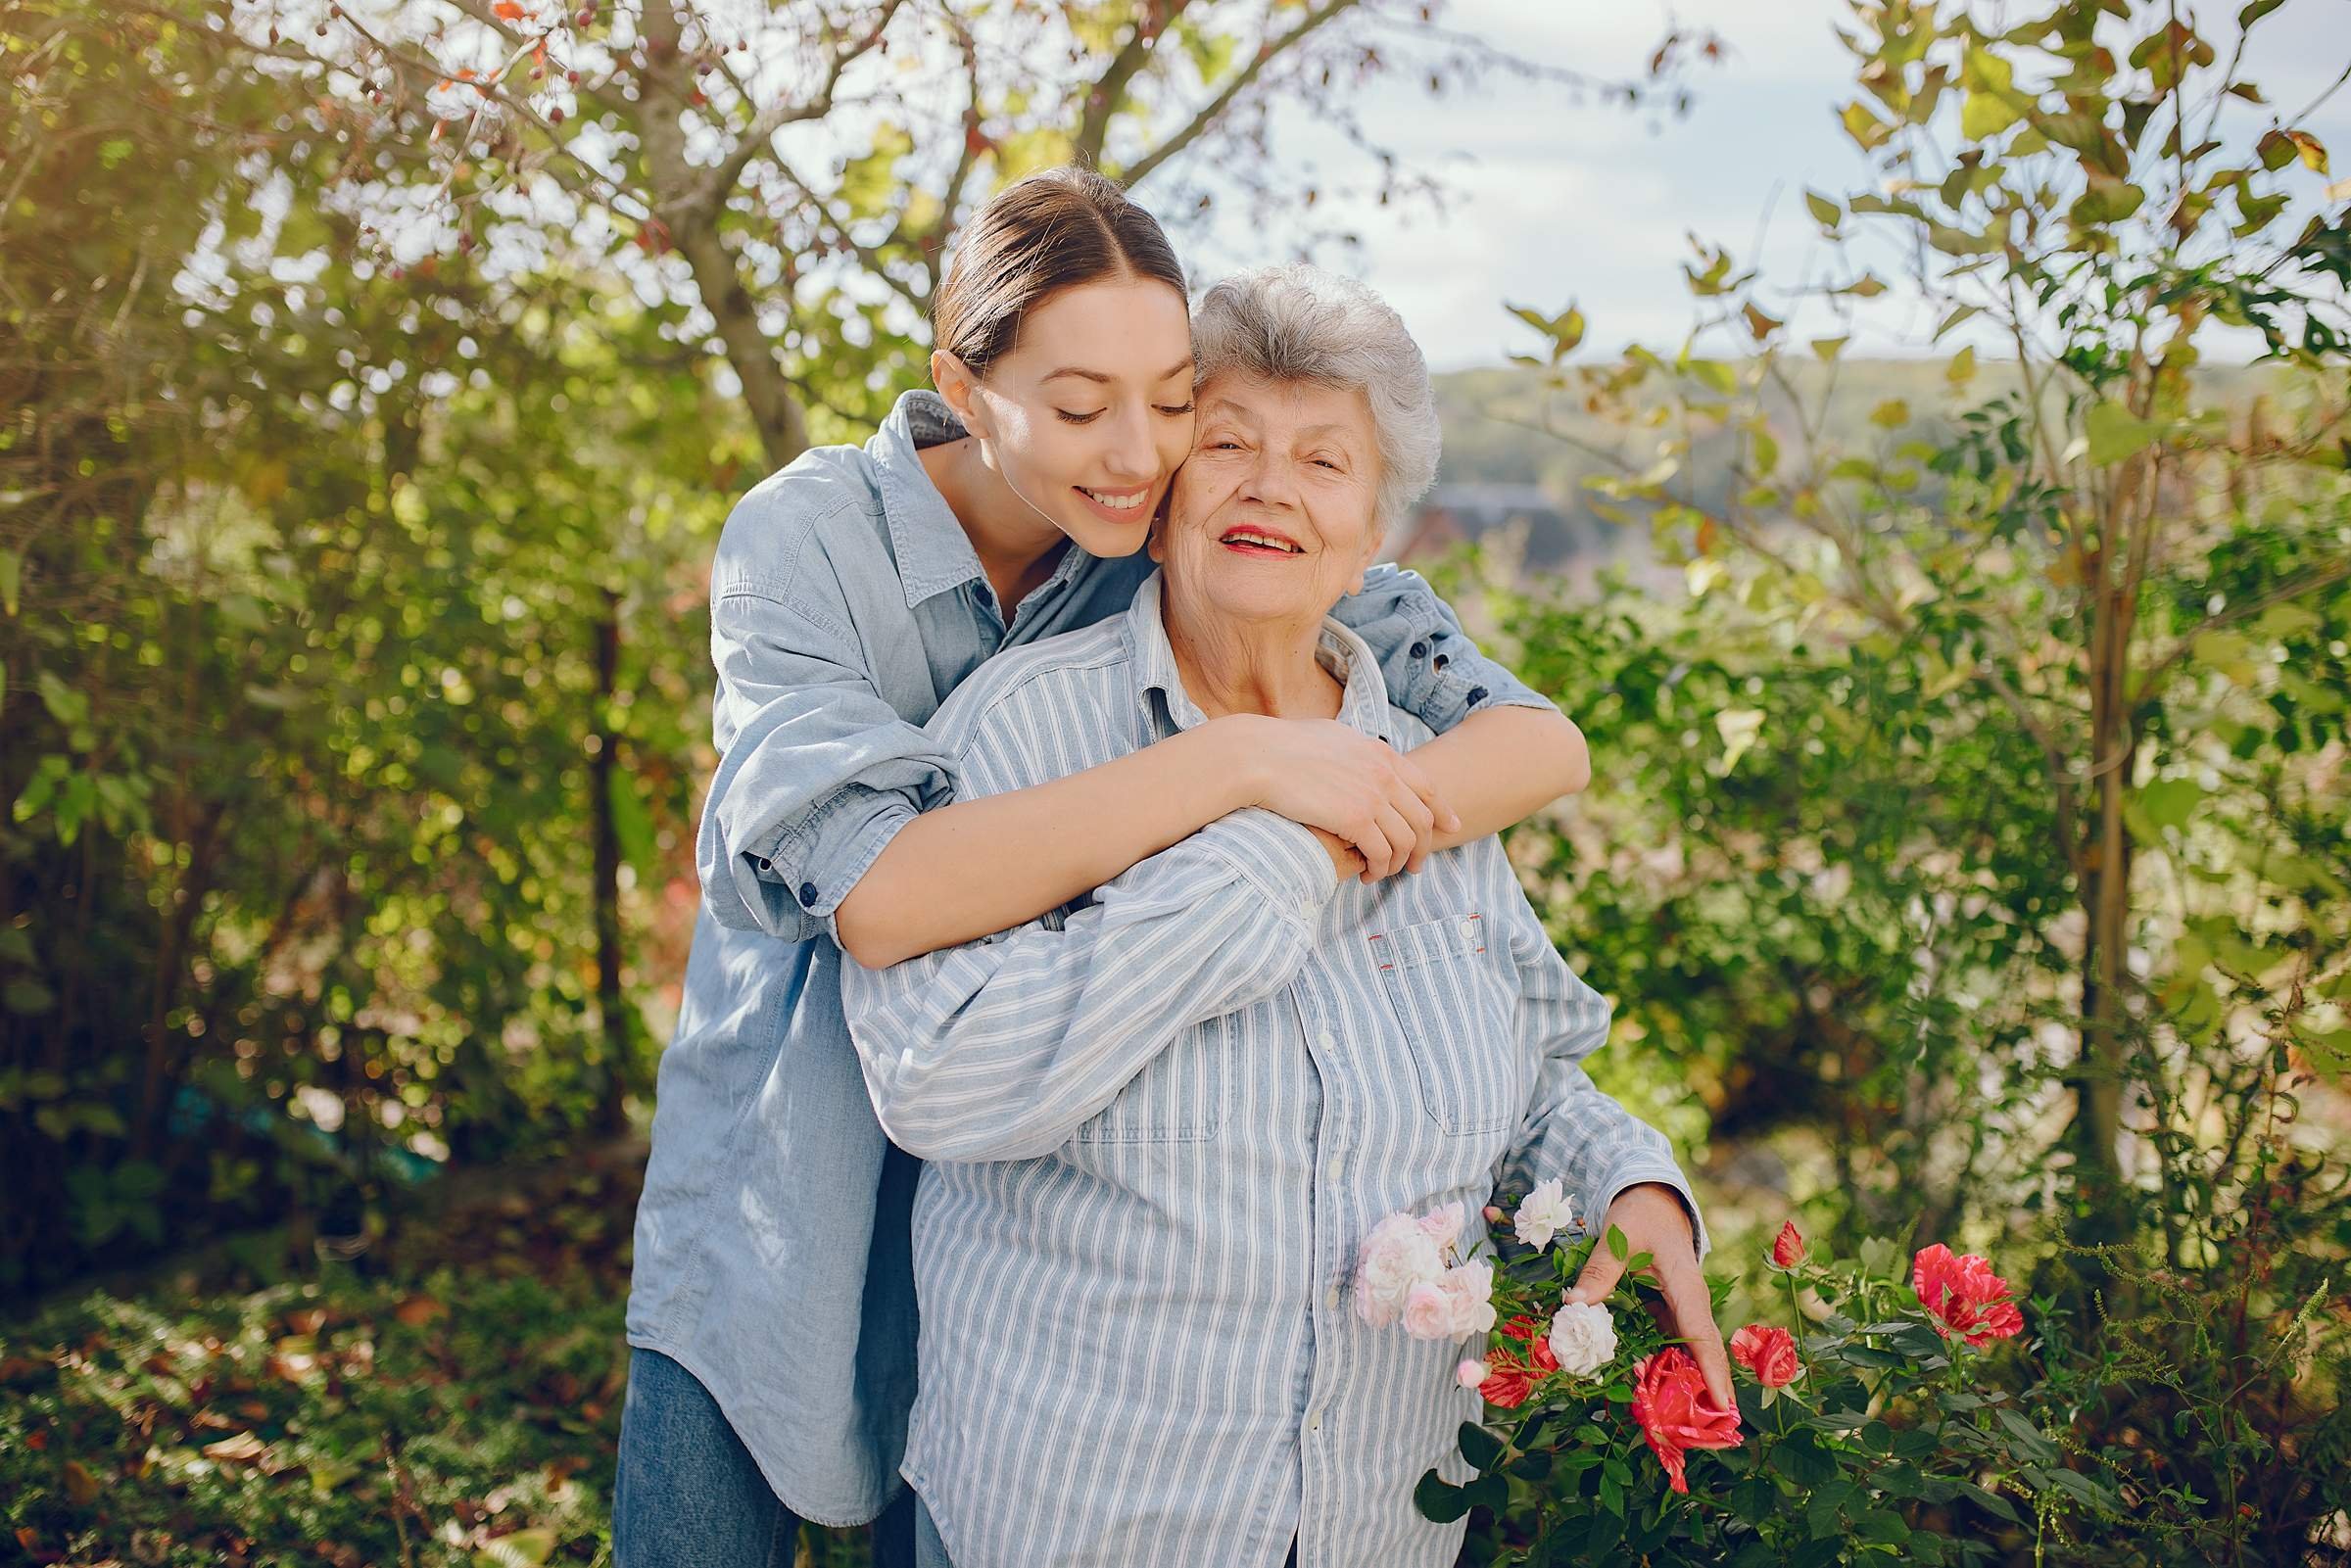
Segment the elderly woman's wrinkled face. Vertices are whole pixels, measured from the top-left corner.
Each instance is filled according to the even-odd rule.
[[[1225,373],[1197,389],[1194,449],[1175,479],[1167,522],[1152,541],[1151,551],[1179,591],[1238,619],[1318,622],[1345,594],[1356,591],[1381,541],[1374,514],[1380,472],[1373,419],[1363,392],[1311,382],[1273,382]]]

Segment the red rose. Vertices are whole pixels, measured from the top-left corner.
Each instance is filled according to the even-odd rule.
[[[1732,1357],[1750,1370],[1763,1388],[1783,1388],[1799,1374],[1799,1361],[1795,1342],[1789,1331],[1775,1326],[1751,1324],[1739,1330],[1731,1339],[1729,1347]]]
[[[1646,1358],[1636,1370],[1632,1410],[1645,1438],[1667,1474],[1673,1492],[1688,1494],[1684,1454],[1692,1449],[1736,1448],[1742,1441],[1737,1410],[1722,1410],[1709,1402],[1703,1373],[1692,1356],[1681,1346],[1670,1346]]]
[[[1918,1252],[1914,1257],[1913,1286],[1920,1303],[1936,1320],[1937,1331],[1948,1339],[1954,1333],[1979,1350],[1993,1340],[2017,1335],[2024,1326],[2021,1312],[2009,1299],[2014,1287],[1993,1273],[1988,1259],[1976,1255],[1955,1256],[1940,1242]]]
[[[1804,1260],[1807,1250],[1803,1239],[1791,1220],[1784,1223],[1771,1248],[1771,1260],[1774,1265],[1783,1268],[1794,1268]]]
[[[1489,1375],[1478,1391],[1489,1403],[1504,1408],[1516,1408],[1524,1403],[1536,1383],[1559,1368],[1559,1362],[1549,1347],[1543,1324],[1532,1317],[1515,1317],[1503,1326],[1504,1337],[1518,1341],[1525,1347],[1523,1354],[1505,1348],[1492,1351],[1488,1355]]]

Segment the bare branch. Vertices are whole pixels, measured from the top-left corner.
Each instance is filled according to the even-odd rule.
[[[1073,143],[1077,161],[1097,167],[1112,119],[1134,76],[1149,63],[1166,26],[1179,17],[1189,0],[1165,0],[1165,17],[1156,16],[1160,6],[1149,6],[1136,21],[1132,32],[1087,94],[1083,116]]]
[[[822,119],[833,111],[836,91],[846,68],[877,45],[901,6],[903,0],[883,0],[878,16],[858,37],[831,54],[824,82],[813,96],[801,102],[778,102],[759,114],[734,148],[680,204],[704,211],[715,206],[736,187],[748,164],[772,150],[772,138],[787,125]]]
[[[1361,0],[1324,0],[1278,39],[1262,45],[1256,57],[1244,68],[1187,122],[1139,159],[1117,172],[1128,187],[1140,183],[1166,162],[1188,146],[1226,113],[1236,98],[1254,83],[1269,64],[1293,50],[1310,35],[1359,4]]]

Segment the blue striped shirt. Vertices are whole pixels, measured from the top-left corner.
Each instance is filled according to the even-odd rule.
[[[1312,832],[1267,811],[1225,817],[1065,909],[1011,931],[877,972],[843,966],[843,1004],[878,1117],[894,1142],[926,1160],[913,1215],[921,1371],[905,1467],[958,1567],[1279,1565],[1295,1535],[1302,1564],[1452,1564],[1465,1527],[1430,1524],[1413,1507],[1413,1486],[1432,1466],[1463,1481],[1454,1433],[1482,1407],[1453,1377],[1465,1347],[1363,1324],[1348,1284],[1361,1242],[1385,1213],[1461,1200],[1471,1217],[1464,1249],[1485,1233],[1477,1213],[1495,1192],[1559,1176],[1594,1215],[1636,1181],[1687,1188],[1664,1138],[1595,1088],[1580,1062],[1606,1040],[1610,1008],[1560,960],[1494,837],[1432,857],[1421,875],[1342,882]],[[1017,789],[1094,766],[1204,721],[1176,672],[1154,575],[1124,616],[998,657],[959,688],[929,726],[964,798]],[[1338,621],[1325,621],[1319,657],[1345,685],[1342,721],[1410,748],[1431,732],[1391,704],[1369,649]]]

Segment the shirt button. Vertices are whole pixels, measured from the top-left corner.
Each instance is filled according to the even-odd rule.
[[[798,899],[804,907],[812,907],[818,898],[818,890],[813,882],[803,882],[797,892]]]
[[[1343,1167],[1343,1161],[1341,1157],[1334,1156],[1326,1163],[1325,1171],[1327,1179],[1335,1183],[1340,1179]]]
[[[1319,1431],[1322,1423],[1322,1412],[1319,1409],[1310,1414],[1308,1422],[1309,1429],[1313,1431]]]
[[[1489,693],[1483,686],[1472,688],[1467,694],[1467,701],[1470,705],[1474,705],[1485,700]]]
[[[1338,1308],[1341,1293],[1339,1287],[1334,1284],[1327,1289],[1325,1298],[1326,1306],[1333,1309]]]
[[[1428,644],[1424,641],[1415,641],[1409,649],[1410,656],[1415,659],[1423,657],[1427,654]]]
[[[1328,1029],[1318,1032],[1316,1039],[1318,1046],[1325,1050],[1334,1049],[1336,1044],[1335,1037]]]

